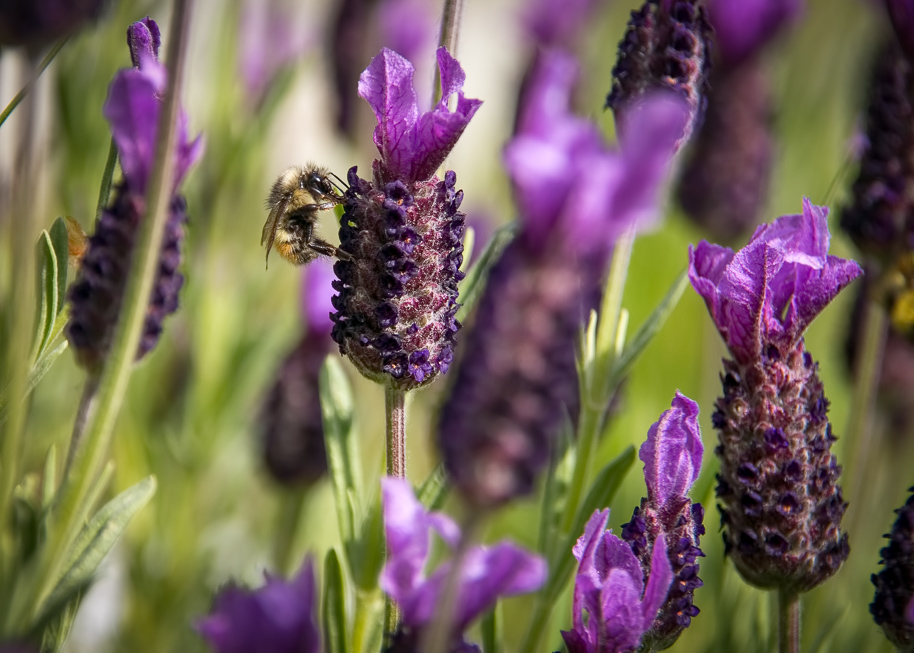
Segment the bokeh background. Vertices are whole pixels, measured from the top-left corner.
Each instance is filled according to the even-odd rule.
[[[184,184],[190,214],[180,312],[168,320],[161,344],[134,372],[114,437],[115,493],[154,473],[159,490],[103,565],[68,644],[68,651],[204,651],[191,623],[208,611],[213,594],[228,579],[259,585],[264,569],[276,569],[274,535],[287,516],[289,493],[272,482],[261,462],[258,417],[279,365],[302,333],[300,273],[275,257],[266,271],[260,240],[267,190],[284,167],[314,161],[343,176],[355,164],[365,175],[374,156],[372,114],[356,94],[357,76],[384,42],[386,1],[200,0],[194,11],[183,97],[192,132],[206,137],[206,153]],[[833,253],[853,257],[853,248],[836,227],[852,178],[869,68],[877,46],[891,36],[879,3],[858,0],[808,0],[803,18],[769,47],[765,59],[773,75],[778,143],[771,190],[763,216],[800,212],[802,197],[832,207]],[[709,423],[724,349],[698,296],[689,288],[667,324],[632,372],[598,452],[600,466],[631,444],[637,446],[678,389],[699,402],[707,459],[693,496],[707,508],[702,575],[705,584],[694,600],[702,611],[675,646],[680,651],[770,651],[777,646],[771,623],[775,597],[746,586],[723,557],[713,496],[716,436]],[[803,597],[805,651],[890,651],[890,646],[867,612],[882,541],[914,478],[914,434],[879,428],[885,421],[878,413],[865,448],[847,430],[853,393],[844,348],[853,296],[850,288],[811,326],[806,341],[825,381],[850,510],[845,518],[852,557],[831,581]],[[113,73],[130,64],[124,36],[127,25],[148,15],[160,23],[166,43],[170,2],[111,1],[100,20],[72,37],[35,89],[41,168],[33,199],[44,228],[58,216],[71,215],[89,231],[110,138],[101,110]],[[467,0],[457,55],[466,72],[465,94],[485,101],[447,162],[465,193],[463,207],[481,236],[516,216],[500,153],[511,133],[519,83],[531,52],[519,20],[524,0]],[[687,264],[687,246],[707,236],[670,200],[660,227],[635,244],[625,300],[634,332]],[[619,41],[634,2],[606,0],[577,45],[582,69],[576,98],[577,110],[613,134],[612,115],[602,110]],[[66,447],[84,377],[68,352],[34,392],[29,413],[26,468],[37,471],[50,444]],[[325,481],[307,490],[288,574],[310,550],[320,559],[339,540],[329,484]],[[434,415],[447,386],[441,381],[412,398],[408,424],[410,477],[418,483],[435,466]],[[383,393],[346,364],[354,386],[366,475],[383,471]],[[533,547],[539,510],[533,497],[501,511],[488,527],[487,540],[508,536]],[[349,25],[362,21],[368,35],[347,49],[354,72],[342,97],[335,88],[334,65],[342,55],[329,47],[341,11],[349,11]],[[417,26],[427,25],[426,53],[416,60],[421,97],[430,98],[439,1],[415,0],[412,11]],[[611,524],[617,533],[645,491],[639,463],[632,469],[612,507]],[[16,115],[0,131],[0,220],[10,220],[8,201]],[[518,644],[532,603],[522,597],[505,602],[506,651]],[[20,88],[21,52],[0,52],[0,105]],[[558,629],[571,623],[568,597],[555,611],[553,641],[543,651],[561,649]],[[334,216],[327,211],[322,234],[335,241]],[[349,107],[349,130],[338,129],[340,107]],[[852,468],[866,451],[865,468]]]

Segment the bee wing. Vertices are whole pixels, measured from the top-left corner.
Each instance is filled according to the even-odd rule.
[[[266,261],[268,262],[269,255],[273,244],[281,216],[284,214],[289,201],[288,197],[285,197],[278,202],[272,208],[262,231],[261,245],[266,245]]]

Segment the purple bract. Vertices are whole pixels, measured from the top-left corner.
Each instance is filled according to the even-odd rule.
[[[803,0],[706,0],[709,19],[715,31],[715,43],[719,49],[722,63],[727,66],[732,66],[755,54],[777,34],[781,28],[796,19],[803,10]]]

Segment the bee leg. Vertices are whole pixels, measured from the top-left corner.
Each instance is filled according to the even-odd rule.
[[[320,255],[332,257],[337,254],[337,248],[329,243],[319,239],[312,239],[307,242],[307,246],[312,250]]]

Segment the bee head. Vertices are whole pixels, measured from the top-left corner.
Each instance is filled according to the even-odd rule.
[[[329,177],[325,176],[322,171],[316,170],[308,171],[307,175],[301,178],[302,187],[312,193],[316,198],[322,196],[331,196],[335,195],[334,187]]]

